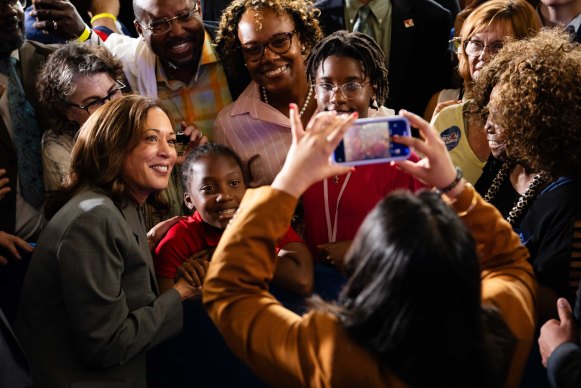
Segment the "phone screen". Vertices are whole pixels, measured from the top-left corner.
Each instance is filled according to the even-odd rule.
[[[379,163],[394,160],[406,159],[410,156],[411,152],[407,146],[391,141],[392,135],[410,136],[411,134],[409,123],[405,118],[398,116],[386,117],[356,120],[354,124],[346,133],[343,139],[336,149],[333,155],[333,159],[336,163],[356,165],[361,164]]]

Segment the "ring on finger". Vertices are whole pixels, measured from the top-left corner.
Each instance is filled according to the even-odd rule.
[[[58,27],[58,25],[56,21],[54,20],[52,20],[53,31],[56,31]]]

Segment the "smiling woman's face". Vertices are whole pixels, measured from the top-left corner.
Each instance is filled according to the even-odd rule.
[[[513,37],[514,33],[511,26],[507,24],[502,24],[497,22],[496,24],[491,24],[488,28],[473,35],[469,40],[487,46],[478,56],[468,56],[468,60],[471,79],[474,80],[478,77],[483,66],[484,66],[493,58],[496,53],[492,52],[490,47],[506,40],[506,38]]]
[[[258,60],[244,59],[247,69],[252,79],[258,84],[265,87],[272,94],[283,94],[296,87],[302,87],[301,82],[306,82],[306,71],[303,57],[301,53],[301,43],[297,32],[292,37],[289,51],[282,54],[276,54],[266,47],[263,56]],[[254,10],[247,10],[242,16],[238,25],[238,38],[241,44],[256,43],[266,43],[277,34],[288,33],[295,30],[295,25],[292,17],[286,14],[278,15],[270,9],[266,8],[261,11],[262,28],[259,30]]]
[[[501,103],[498,86],[496,86],[491,93],[488,105],[489,114],[484,128],[486,132],[486,136],[488,141],[489,147],[493,156],[497,159],[506,159],[507,153],[504,137],[505,129],[500,125],[498,123],[501,118],[499,116],[499,108]]]
[[[137,146],[127,154],[122,169],[122,177],[129,194],[141,205],[153,191],[162,190],[167,187],[171,172],[177,157],[175,146],[175,134],[168,116],[160,108],[154,107],[148,111],[146,122],[141,134],[141,138]]]

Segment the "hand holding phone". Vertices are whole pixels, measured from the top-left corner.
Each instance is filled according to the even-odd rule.
[[[402,160],[407,159],[411,156],[411,151],[409,147],[392,141],[393,135],[406,136],[411,136],[411,131],[409,122],[405,117],[399,116],[386,116],[388,117],[369,118],[356,120],[353,125],[346,133],[332,155],[332,160],[338,164],[355,166],[360,165],[390,162],[394,160]]]

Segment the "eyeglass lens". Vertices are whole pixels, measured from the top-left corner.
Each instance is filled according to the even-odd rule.
[[[246,58],[253,61],[257,61],[262,58],[266,47],[275,54],[283,54],[289,51],[292,45],[292,36],[294,35],[294,31],[292,32],[276,34],[265,43],[254,42],[241,45],[242,52],[245,57]]]
[[[179,23],[185,23],[189,22],[198,10],[197,5],[195,5],[194,8],[170,18],[155,20],[149,25],[148,29],[154,34],[161,34],[167,32],[171,29],[171,22],[176,21]]]
[[[350,82],[339,86],[329,83],[324,83],[317,85],[319,93],[325,96],[331,96],[336,94],[340,89],[343,96],[347,99],[352,99],[357,97],[360,93],[364,84],[361,84],[357,82]]]
[[[466,42],[465,48],[467,56],[479,56],[487,47],[490,54],[497,54],[502,48],[505,42],[501,41],[495,41],[487,45],[482,42],[470,40]]]

